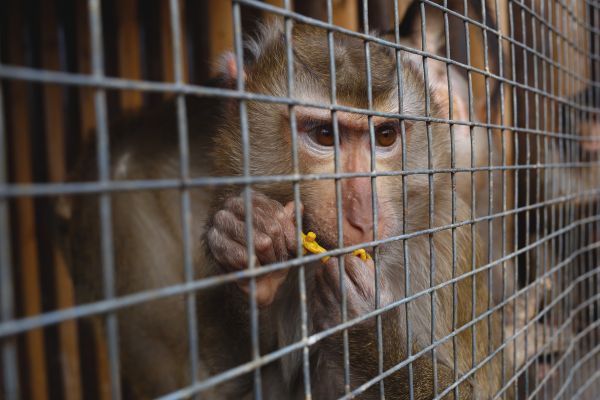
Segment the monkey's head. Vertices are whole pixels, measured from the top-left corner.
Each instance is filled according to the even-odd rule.
[[[339,173],[353,175],[340,179],[344,245],[350,245],[373,240],[373,216],[371,166],[379,175],[375,180],[379,239],[399,234],[402,226],[403,187],[402,172],[421,171],[407,176],[405,182],[408,198],[407,213],[415,229],[422,229],[428,220],[428,176],[422,169],[450,167],[450,145],[447,128],[431,123],[429,133],[425,122],[380,115],[369,117],[365,114],[343,110],[332,113],[330,58],[327,31],[295,23],[292,33],[293,65],[292,94],[288,93],[288,72],[285,35],[281,23],[263,27],[261,35],[249,45],[251,56],[245,63],[243,74],[246,91],[281,98],[290,97],[299,103],[290,111],[289,105],[274,102],[250,101],[246,102],[250,151],[250,172],[252,176],[286,175],[293,174],[291,121],[296,125],[300,174],[312,176],[299,182],[303,209],[303,231],[316,231],[321,243],[329,249],[337,246],[336,180],[318,176],[335,173],[335,131],[339,136]],[[368,111],[371,96],[371,111],[422,117],[426,115],[426,89],[421,66],[401,55],[399,70],[395,50],[373,43],[369,45],[371,79],[367,80],[367,64],[364,41],[335,33],[333,41],[335,72],[336,105]],[[228,175],[242,175],[243,148],[241,139],[239,102],[233,100],[226,113],[225,122],[216,135],[215,163]],[[268,183],[252,185],[256,189],[284,203],[293,200],[292,183]],[[238,73],[233,54],[225,57],[225,75],[233,88]],[[442,116],[435,94],[431,93],[429,111],[430,116]],[[439,184],[441,174],[435,174],[433,188],[449,192],[449,186]],[[398,84],[398,74],[402,78],[401,91]],[[374,140],[371,144],[371,127]]]

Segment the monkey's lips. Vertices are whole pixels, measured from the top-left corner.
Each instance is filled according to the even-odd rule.
[[[338,249],[338,243],[337,236],[338,238],[337,232],[333,233],[322,230],[314,226],[307,219],[306,224],[303,224],[305,232],[313,231],[316,235],[316,240],[320,246],[324,248],[328,251]],[[343,247],[348,247],[358,245],[366,242],[362,241],[354,241],[344,238]],[[369,255],[369,256],[373,257],[374,250],[373,247],[362,247]]]

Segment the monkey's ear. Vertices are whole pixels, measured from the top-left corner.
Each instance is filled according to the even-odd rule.
[[[236,57],[233,52],[225,52],[221,57],[218,64],[218,76],[223,82],[226,88],[235,88],[238,77],[238,71]],[[243,71],[243,79],[246,80],[247,76],[245,71]]]

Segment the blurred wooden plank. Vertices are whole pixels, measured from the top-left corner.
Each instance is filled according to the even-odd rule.
[[[496,4],[498,7],[498,28],[503,35],[509,36],[510,30],[508,17],[509,13],[508,6],[508,0],[494,0],[488,2],[493,16],[495,17],[496,13]],[[510,127],[513,123],[512,106],[512,86],[500,83],[502,87],[504,99],[504,115],[502,121],[500,111],[496,112],[497,119],[493,122]],[[515,165],[514,131],[509,130],[505,130],[501,132],[501,140],[500,142],[503,147],[505,160],[505,165]],[[506,202],[506,209],[510,210],[515,208],[514,197],[515,187],[514,174],[510,173],[504,173],[506,188],[504,195]],[[515,251],[514,246],[514,215],[505,216],[506,226],[505,238],[506,248],[506,253],[510,254]],[[504,40],[501,44],[501,50],[503,53],[503,63],[502,65],[504,77],[511,77],[510,49],[510,45],[508,41]],[[500,109],[499,104],[496,108],[492,103],[492,108]]]
[[[162,38],[161,14],[160,13],[162,0],[144,0],[144,6],[139,8],[139,13],[138,17],[141,31],[140,36],[142,49],[141,50],[142,58],[141,62],[142,72],[142,79],[153,81],[163,81],[163,76],[162,74],[164,61],[162,58],[162,49],[160,45]],[[150,92],[143,92],[144,106],[155,107],[162,103],[164,97],[162,93]]]
[[[388,32],[393,31],[394,25],[394,8],[393,3],[388,0],[369,0],[368,5],[369,30],[372,31],[374,30],[378,32]]]
[[[76,1],[77,10],[76,15],[77,34],[78,72],[84,74],[91,74],[91,59],[89,29],[89,21],[87,13],[87,6],[86,2]],[[92,133],[92,129],[95,127],[95,120],[93,96],[93,90],[89,88],[78,88],[79,95],[80,111],[80,130],[83,142],[87,141]]]
[[[410,6],[414,0],[398,0],[398,9],[399,19],[400,23],[402,21],[407,10]]]
[[[486,71],[484,56],[484,44],[482,30],[469,23],[470,57],[470,65],[480,70]],[[480,73],[474,71],[471,75],[472,79],[472,84],[474,104],[473,103],[475,114],[480,121],[486,121],[486,103],[487,99],[485,85],[485,77]],[[469,16],[475,18],[472,8],[469,11]],[[494,83],[490,82],[490,94],[493,84]]]
[[[20,197],[15,200],[16,243],[18,247],[15,252],[19,261],[18,265],[22,297],[20,301],[23,316],[33,316],[42,313],[41,298],[41,290],[39,278],[39,263],[35,219],[34,200],[30,197]],[[8,132],[12,145],[12,167],[14,183],[31,183],[33,178],[31,147],[31,131],[27,84],[22,81],[11,81],[6,83],[10,90],[9,122]],[[28,371],[29,381],[26,385],[33,400],[43,400],[48,398],[48,385],[46,372],[44,335],[42,328],[25,332],[26,362],[25,367]],[[8,63],[26,65],[25,25],[23,4],[13,1],[8,22],[9,39],[8,44]]]
[[[587,89],[586,79],[590,79],[590,75],[591,63],[589,58],[590,44],[589,46],[590,36],[589,32],[584,25],[589,22],[588,13],[589,10],[587,2],[571,2],[570,10],[574,13],[569,18],[569,28],[566,33],[575,46],[570,45],[571,55],[567,68],[571,70],[575,76],[581,78],[570,77],[571,82],[569,96],[574,96]],[[575,45],[580,48],[576,50]]]
[[[318,0],[304,0],[300,1],[296,1],[294,5],[295,11],[301,14],[323,21],[327,21],[327,5],[326,1]]]
[[[98,387],[93,389],[96,393],[97,398],[103,400],[111,400],[110,388],[109,367],[106,355],[106,350],[105,337],[99,331],[95,331],[93,342],[96,344],[95,348],[86,350],[95,352],[97,361],[96,365],[86,365],[82,372],[85,374],[95,373],[94,379],[97,380]],[[76,10],[77,39],[77,45],[78,73],[91,74],[91,58],[89,24],[89,16],[86,2],[76,1],[77,12]],[[82,140],[85,143],[93,139],[94,129],[96,124],[96,120],[94,108],[93,89],[85,88],[79,88],[80,106],[80,121]]]
[[[277,7],[284,8],[284,0],[264,0],[265,3],[272,5]],[[294,1],[291,1],[291,5],[293,6],[294,5]]]
[[[164,0],[160,3],[161,27],[161,44],[163,64],[163,80],[167,82],[174,82],[175,79],[174,72],[172,36],[171,17],[169,5],[169,1]],[[180,23],[182,44],[181,42],[182,54],[182,67],[183,69],[182,78],[184,82],[189,82],[189,73],[189,64],[187,51],[187,42],[184,16],[186,12],[183,1],[179,0],[180,6],[179,13],[181,17]],[[168,98],[172,97],[172,93],[166,93],[164,97]]]
[[[163,66],[163,79],[167,82],[173,82],[175,79],[174,74],[173,55],[171,27],[171,19],[169,7],[169,2],[165,0],[161,1],[161,8],[160,12],[161,18],[161,29],[162,33],[161,38],[161,42]],[[170,97],[170,94],[166,94],[166,97]]]
[[[499,21],[497,21],[499,29],[504,35],[508,36],[510,32],[509,28],[508,11],[508,0],[497,0],[499,9]],[[513,120],[512,113],[512,87],[509,85],[503,85],[504,97],[504,120],[497,122],[501,122],[505,125],[511,125]],[[503,140],[505,152],[506,162],[509,166],[515,164],[514,155],[514,142],[513,137],[514,133],[511,131],[506,131],[503,135]],[[505,40],[502,44],[503,58],[503,73],[504,77],[511,77],[510,46],[509,42]],[[511,192],[511,202],[508,206],[511,204],[514,197]],[[511,228],[510,232],[514,231]],[[511,190],[513,189],[511,185]]]
[[[359,27],[359,0],[334,0],[334,9],[333,22],[334,24],[350,30],[357,31]]]
[[[49,181],[54,182],[62,182],[66,181],[65,127],[64,115],[62,107],[64,99],[62,87],[52,85],[44,85],[43,94]],[[61,369],[64,388],[63,395],[66,400],[76,400],[82,398],[78,343],[77,321],[67,321],[58,326],[59,336]],[[44,1],[42,5],[42,27],[41,31],[42,67],[46,69],[61,70],[58,38],[59,34],[55,2]],[[71,307],[75,305],[73,284],[64,257],[59,248],[58,244],[54,243],[52,248],[55,279],[56,308],[61,309]]]
[[[141,79],[141,57],[140,50],[141,46],[140,35],[140,29],[138,17],[138,0],[120,0],[116,8],[117,20],[118,65],[120,77],[137,80]],[[139,109],[142,105],[144,99],[141,91],[119,91],[121,109],[125,111],[133,111]]]
[[[111,400],[111,384],[110,380],[108,346],[105,334],[106,330],[103,325],[101,320],[98,318],[93,318],[90,325],[93,339],[95,355],[98,367],[98,398],[102,400]]]
[[[583,54],[574,47],[577,46],[585,52],[589,50],[589,35],[585,28],[580,25],[581,21],[585,21],[587,17],[587,7],[585,7],[585,2],[581,2],[581,7],[577,6],[578,2],[569,2],[569,6],[562,4],[553,4],[552,11],[552,23],[556,32],[553,36],[553,58],[565,71],[554,67],[554,83],[558,96],[570,97],[575,95],[586,88],[585,82],[580,81],[571,74],[584,78],[589,78],[590,61],[586,54]],[[541,6],[541,0],[536,0],[535,4],[537,11]],[[573,44],[568,42],[573,40]]]
[[[359,0],[333,0],[333,24],[355,31],[358,30],[359,24]],[[316,1],[311,1],[309,5],[305,5],[303,0],[297,0],[295,3],[295,8],[301,13],[312,16],[319,19],[326,20],[326,3],[320,0]],[[284,4],[283,0],[265,0],[266,3],[283,8]]]
[[[357,31],[359,26],[359,0],[333,0],[333,23],[344,28]],[[304,5],[304,1],[299,0],[295,2],[295,8],[301,13],[312,16],[319,19],[326,20],[326,3],[323,1],[311,1],[309,5]],[[265,0],[265,2],[278,7],[284,7],[284,3],[283,0]]]
[[[230,1],[214,0],[209,0],[209,17],[208,22],[210,27],[209,31],[210,43],[210,58],[212,62],[217,61],[220,55],[229,50],[233,49],[233,27],[232,6]]]
[[[210,56],[210,27],[208,23],[210,19],[208,2],[204,1],[199,2],[195,0],[185,0],[185,12],[182,16],[186,28],[185,32],[188,45],[186,53],[189,53],[190,60],[189,81],[195,84],[205,84],[213,74],[214,76],[216,63]]]
[[[63,182],[65,179],[65,168],[64,161],[66,157],[65,155],[64,140],[65,120],[62,108],[63,99],[62,88],[57,85],[49,85],[43,85],[45,119],[44,123],[47,136],[47,150],[49,162],[48,174],[51,181],[56,182]],[[43,18],[41,18],[42,27],[41,32],[42,67],[46,69],[56,70],[57,71],[61,70],[58,37],[58,27],[55,10],[53,2],[47,1],[42,1],[42,8]]]
[[[577,79],[573,75],[586,79],[590,79],[590,60],[586,52],[589,51],[589,32],[581,24],[588,19],[586,2],[569,2],[570,7],[560,3],[552,5],[552,12],[550,24],[554,26],[556,33],[552,34],[553,60],[566,70],[566,72],[554,67],[554,86],[559,96],[570,97],[575,95],[579,92],[586,89],[586,83]],[[541,0],[535,0],[538,11],[541,5]],[[584,53],[577,50],[575,46],[579,47]],[[574,45],[566,41],[573,41]]]
[[[284,2],[284,0],[262,0],[266,3],[280,8],[284,8],[285,7]],[[266,12],[263,13],[263,18],[267,20],[268,20],[275,17],[275,14]],[[292,0],[290,3],[293,8],[294,3]]]

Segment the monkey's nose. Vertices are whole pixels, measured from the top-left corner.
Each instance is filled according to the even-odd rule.
[[[344,241],[346,245],[354,245],[360,243],[368,242],[373,240],[373,226],[372,215],[366,215],[363,213],[351,213],[344,218],[346,222],[344,229]]]
[[[363,235],[372,234],[373,229],[372,216],[361,216],[357,218],[357,216],[352,216],[354,217],[347,218],[348,224],[358,231]]]
[[[373,223],[370,221],[364,220],[358,220],[350,218],[343,218],[347,221],[344,227],[344,244],[347,246],[352,246],[356,244],[369,242],[373,240]]]
[[[344,231],[344,240],[347,244],[351,245],[373,240],[373,215],[371,191],[371,181],[367,178],[355,178],[343,183],[343,192],[345,197],[343,201]]]

